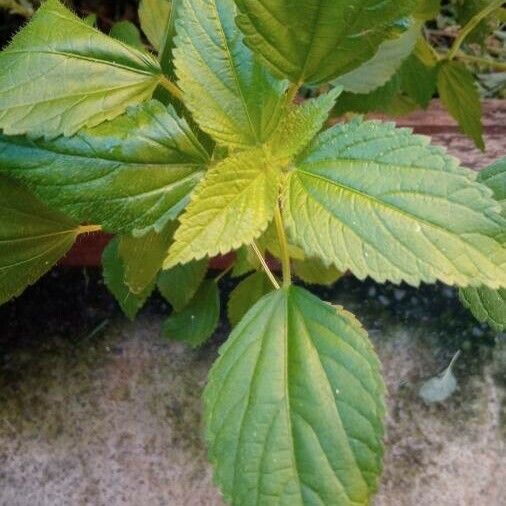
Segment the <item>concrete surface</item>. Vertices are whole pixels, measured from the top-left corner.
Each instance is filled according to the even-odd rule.
[[[166,308],[155,300],[135,324],[127,322],[113,309],[107,296],[96,298],[101,285],[92,279],[91,295],[79,297],[68,293],[61,301],[63,312],[48,302],[29,309],[30,301],[39,301],[57,286],[75,281],[75,274],[69,279],[57,276],[30,291],[17,302],[0,309],[0,505],[11,506],[145,506],[217,506],[223,503],[213,485],[202,439],[200,395],[221,337],[200,351],[189,351],[184,345],[166,342],[158,333]],[[424,288],[420,292],[404,287],[379,287],[346,279],[321,295],[356,312],[370,332],[382,361],[390,393],[387,450],[382,488],[375,502],[376,506],[502,506],[506,492],[504,470],[506,465],[504,411],[506,348],[504,336],[496,336],[473,320],[458,305],[454,291],[444,287]],[[420,383],[444,369],[457,349],[463,350],[454,370],[461,388],[443,405],[426,406],[417,394]],[[92,333],[108,314],[112,318]]]

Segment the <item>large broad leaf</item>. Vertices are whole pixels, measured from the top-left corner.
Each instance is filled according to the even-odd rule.
[[[74,242],[79,230],[78,224],[56,212],[50,210],[25,189],[6,178],[0,177],[0,305],[22,293],[25,288],[35,282],[53,266],[70,248]]]
[[[421,23],[417,22],[411,22],[410,26],[397,38],[383,42],[379,47],[378,51],[373,58],[354,70],[346,74],[339,77],[334,83],[343,86],[344,90],[353,93],[358,93],[363,94],[368,93],[382,86],[390,80],[395,73],[401,66],[404,60],[410,55],[414,48],[421,29]]]
[[[175,266],[171,269],[163,271],[158,278],[158,288],[163,297],[171,304],[175,311],[180,311],[193,299],[195,294],[202,282],[208,269],[208,260],[206,259]]]
[[[175,222],[170,222],[162,232],[151,231],[142,237],[136,237],[129,235],[121,236],[119,242],[119,256],[121,257],[124,267],[124,279],[125,283],[133,293],[137,294],[141,293],[156,280],[158,274],[161,269],[176,228]]]
[[[84,126],[93,126],[120,115],[128,105],[139,103],[149,98],[160,80],[161,72],[158,62],[151,56],[103,34],[75,16],[57,0],[47,0],[38,11],[31,22],[16,36],[6,50],[0,54],[0,128],[7,134],[14,135],[28,133],[38,136],[54,137],[60,134],[71,135]]]
[[[244,44],[235,24],[236,8],[233,0],[182,0],[178,17],[175,56],[176,71],[186,104],[203,130],[210,134],[219,143],[237,147],[243,147],[259,144],[266,140],[276,127],[284,104],[284,93],[286,84],[271,77],[254,58],[252,53]]]
[[[17,137],[0,136],[0,170],[30,186],[40,198],[67,214],[80,220],[100,223],[106,230],[115,232],[144,231],[152,227],[161,232],[167,222],[177,217],[188,202],[190,192],[202,177],[209,158],[184,119],[178,117],[171,105],[167,108],[154,100],[127,111],[126,115],[92,129],[85,130],[71,138],[59,138],[53,141],[35,141]]]
[[[416,1],[378,0],[309,0],[294,3],[290,0],[271,0],[267,2],[259,0],[235,0],[242,14],[238,18],[238,25],[244,33],[246,41],[278,75],[289,77],[293,82],[324,83],[349,72],[374,56],[379,46],[391,33],[391,23],[405,16],[414,8]]]
[[[295,275],[305,283],[309,284],[329,286],[335,283],[343,274],[332,265],[328,266],[322,263],[322,261],[317,258],[311,258],[307,259],[293,261],[293,268]]]
[[[281,169],[263,157],[263,150],[256,150],[242,152],[225,160],[210,170],[205,178],[195,191],[190,204],[180,219],[181,225],[175,234],[175,239],[163,268],[169,268],[179,263],[183,264],[192,260],[197,260],[207,256],[211,257],[237,249],[244,244],[249,244],[265,230],[273,216],[277,201]]]
[[[192,300],[179,312],[175,312],[168,318],[164,324],[164,333],[170,339],[184,342],[195,348],[205,343],[212,335],[216,329],[219,321],[220,309],[220,303],[218,286],[214,280],[206,280],[202,284]]]
[[[430,146],[428,138],[414,135],[407,129],[397,129],[391,124],[359,121],[339,125],[321,134],[295,164],[284,195],[284,210],[291,237],[311,256],[316,256],[344,271],[349,269],[360,279],[370,276],[377,281],[407,282],[414,285],[439,279],[448,284],[477,286],[483,284],[495,289],[506,284],[506,250],[497,239],[503,230],[496,212],[500,206],[490,197],[490,190],[473,180],[475,176],[469,171],[458,167],[458,162],[438,147]]]
[[[163,45],[167,30],[171,9],[171,0],[141,0],[139,7],[139,17],[141,28],[154,48],[159,51],[163,49]]]
[[[151,294],[155,286],[154,280],[139,293],[134,293],[126,283],[124,263],[119,253],[119,239],[115,238],[109,244],[103,252],[102,261],[104,281],[109,290],[114,296],[116,300],[125,314],[130,320],[134,319],[138,312],[144,305]]]
[[[376,488],[381,467],[384,406],[383,395],[384,389],[376,356],[366,334],[355,319],[345,312],[321,301],[302,288],[290,287],[264,297],[245,316],[220,351],[220,356],[213,368],[204,394],[206,427],[210,456],[215,468],[215,478],[229,502],[243,506],[269,504],[298,506],[309,505],[367,505]]]
[[[484,151],[485,147],[483,138],[482,109],[479,93],[473,76],[467,68],[462,62],[448,61],[442,64],[439,70],[437,81],[437,86],[441,100],[450,113],[457,121],[463,133],[464,133],[473,139],[477,147]]]

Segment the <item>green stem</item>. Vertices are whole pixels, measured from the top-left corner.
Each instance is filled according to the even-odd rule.
[[[283,277],[283,286],[286,287],[290,286],[291,282],[291,271],[290,258],[288,248],[288,242],[286,236],[283,220],[281,212],[279,205],[276,208],[274,218],[281,252],[281,256]]]
[[[217,283],[229,273],[233,268],[233,264],[227,268],[222,271],[219,275],[215,277],[214,281]]]
[[[78,235],[89,233],[91,233],[98,232],[102,230],[102,227],[98,225],[84,225],[79,227],[77,231]]]
[[[257,256],[267,276],[273,285],[276,290],[281,288],[272,272],[268,266],[266,261],[258,247],[254,241],[251,245],[251,246],[253,250]]]
[[[287,91],[287,103],[290,104],[294,101],[297,95],[299,89],[301,85],[298,81],[297,83],[291,83]]]
[[[160,83],[159,84],[163,87],[172,95],[179,101],[183,101],[183,97],[182,92],[178,86],[167,78],[166,76],[162,75],[160,79]]]
[[[480,57],[475,56],[466,54],[460,51],[456,54],[456,58],[464,61],[468,61],[473,63],[485,65],[502,71],[506,71],[506,63],[492,60],[492,59]]]
[[[480,22],[491,14],[496,10],[502,6],[503,0],[494,0],[489,5],[479,12],[463,27],[458,36],[455,40],[450,50],[447,55],[447,59],[451,60],[456,57],[459,50],[461,46],[467,37],[476,27]]]

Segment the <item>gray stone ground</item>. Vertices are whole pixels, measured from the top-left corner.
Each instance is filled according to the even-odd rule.
[[[20,301],[0,312],[0,399],[0,506],[126,505],[214,506],[222,504],[211,478],[201,434],[201,412],[200,395],[221,337],[200,351],[191,351],[178,343],[169,343],[159,336],[164,307],[156,300],[136,323],[129,323],[113,310],[111,320],[96,333],[89,332],[109,313],[109,303],[88,302],[85,296],[74,311],[64,309],[73,295],[67,293],[61,316],[55,306],[25,308],[31,301],[47,297],[44,286],[33,289]],[[421,292],[402,287],[379,287],[347,279],[321,295],[356,312],[369,330],[381,358],[390,393],[386,461],[382,485],[376,506],[503,506],[506,493],[504,470],[506,465],[504,395],[506,347],[503,336],[496,336],[474,321],[458,305],[454,291],[447,288],[423,288]],[[457,349],[463,350],[454,370],[461,386],[455,395],[442,405],[426,406],[416,393],[421,383],[444,368]],[[58,286],[75,281],[75,272],[68,281],[64,274],[46,282]],[[32,322],[24,321],[31,311],[35,311]],[[98,283],[92,291],[102,289]]]

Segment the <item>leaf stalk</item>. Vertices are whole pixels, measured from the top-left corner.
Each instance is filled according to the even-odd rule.
[[[496,10],[502,6],[502,0],[493,0],[489,5],[479,12],[463,27],[458,36],[455,40],[450,50],[447,54],[447,58],[450,60],[454,59],[459,51],[461,46],[467,37],[476,27],[480,22],[491,14]]]
[[[84,225],[79,227],[77,230],[78,235],[102,231],[102,227],[99,225]]]
[[[257,256],[267,276],[273,285],[276,290],[280,289],[280,286],[272,272],[268,266],[266,261],[258,247],[254,241],[251,245],[251,246],[253,250]]]
[[[279,204],[276,207],[274,218],[281,252],[281,256],[283,277],[283,286],[286,287],[290,286],[291,282],[291,270],[290,257],[288,249],[288,242],[286,236],[283,220]]]
[[[183,95],[181,89],[164,75],[162,75],[160,79],[160,83],[159,84],[167,90],[173,97],[182,102],[183,100]]]

